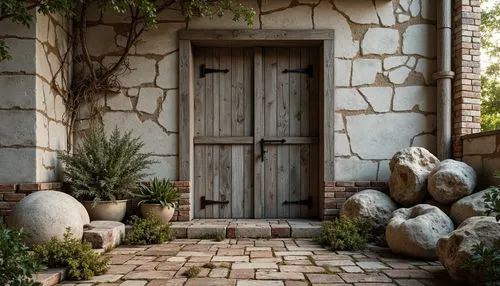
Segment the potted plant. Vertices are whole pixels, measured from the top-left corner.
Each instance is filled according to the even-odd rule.
[[[155,177],[149,184],[141,184],[139,189],[140,191],[139,197],[143,199],[139,203],[141,215],[145,217],[148,213],[152,213],[162,219],[166,223],[170,221],[174,213],[175,205],[180,200],[180,194],[177,188],[176,189],[170,181],[165,179],[159,180]]]
[[[130,132],[123,134],[116,128],[108,138],[102,128],[93,128],[84,134],[83,140],[75,149],[73,154],[59,153],[59,158],[63,163],[65,176],[70,181],[73,195],[80,200],[87,210],[91,220],[107,220],[120,221],[125,217],[127,201],[133,194],[132,190],[137,188],[137,184],[147,175],[142,172],[153,162],[150,158],[151,154],[140,152],[144,144],[139,138],[133,138]]]

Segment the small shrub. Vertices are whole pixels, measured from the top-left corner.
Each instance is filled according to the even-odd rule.
[[[140,218],[137,216],[132,216],[129,222],[131,225],[131,229],[127,233],[125,239],[125,244],[134,245],[161,244],[167,241],[172,240],[172,234],[169,223],[164,223],[159,217],[151,213],[148,213],[145,218]]]
[[[225,233],[219,232],[220,233],[207,234],[202,236],[201,239],[208,240],[213,240],[218,242],[223,241],[227,238],[226,237]]]
[[[485,194],[484,196],[485,202],[485,206],[487,210],[487,215],[496,214],[496,217],[497,221],[500,221],[500,186],[498,185],[496,186],[491,186]],[[498,179],[500,179],[500,171],[496,171],[494,177]]]
[[[202,270],[198,267],[194,266],[193,267],[189,267],[183,274],[188,277],[190,278],[194,278],[198,276],[201,271]]]
[[[463,266],[465,268],[472,269],[481,274],[477,276],[482,277],[482,281],[477,281],[479,285],[492,286],[500,286],[500,246],[498,241],[496,246],[489,248],[482,244],[478,244],[473,246],[473,255],[465,262]]]
[[[37,258],[44,264],[49,267],[68,267],[68,278],[71,280],[87,280],[92,279],[93,276],[103,274],[107,271],[110,257],[102,258],[97,253],[93,251],[91,244],[87,242],[80,242],[78,239],[74,238],[69,229],[67,229],[62,240],[53,237],[50,241],[35,247],[34,251]]]
[[[372,221],[365,219],[352,220],[342,214],[339,218],[329,221],[324,222],[322,227],[321,234],[314,239],[322,245],[330,246],[334,250],[356,250],[363,249],[367,243],[373,239],[372,232],[373,234],[374,224]]]
[[[36,272],[42,270],[42,267],[39,262],[35,258],[33,254],[29,252],[29,248],[22,242],[24,235],[21,231],[13,230],[5,228],[0,223],[0,285],[23,286],[29,286],[40,285],[40,284],[32,280],[32,275]]]

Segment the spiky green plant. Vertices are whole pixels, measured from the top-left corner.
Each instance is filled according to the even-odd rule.
[[[500,185],[496,185],[498,186],[491,186],[485,194],[484,197],[485,202],[485,206],[487,210],[486,213],[487,215],[496,214],[496,217],[497,221],[500,221]],[[494,177],[498,179],[500,179],[500,171],[495,171]]]
[[[172,183],[168,180],[163,179],[161,180],[155,177],[151,183],[147,184],[140,184],[139,192],[139,197],[143,199],[138,204],[146,203],[155,204],[159,204],[165,207],[174,207],[180,198],[180,194],[177,188],[174,187]]]
[[[74,197],[86,200],[92,200],[94,204],[100,201],[112,201],[129,197],[133,195],[132,190],[137,187],[138,182],[142,180],[146,175],[144,171],[149,168],[150,164],[155,163],[150,159],[151,153],[140,153],[144,144],[138,137],[134,138],[130,132],[122,134],[116,127],[108,138],[102,128],[94,128],[85,133],[81,144],[75,148],[74,154],[68,154],[60,152],[58,156],[64,165],[64,174],[71,181]]]

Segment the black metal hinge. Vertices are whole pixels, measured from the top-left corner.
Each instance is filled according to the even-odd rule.
[[[312,209],[313,205],[313,197],[311,196],[309,196],[308,199],[304,200],[294,201],[285,201],[284,200],[283,205],[289,205],[293,204],[298,205],[307,205],[309,209]]]
[[[308,67],[304,68],[291,69],[287,69],[283,70],[283,73],[303,73],[308,75],[308,77],[313,77],[313,65],[308,65]]]
[[[205,209],[207,205],[221,204],[224,205],[229,204],[229,201],[227,200],[219,201],[211,200],[207,200],[205,196],[202,196],[201,199],[200,205],[200,209]]]
[[[207,75],[205,74],[214,73],[228,73],[229,71],[229,69],[220,69],[206,68],[205,64],[202,64],[200,67],[200,78],[203,78]]]

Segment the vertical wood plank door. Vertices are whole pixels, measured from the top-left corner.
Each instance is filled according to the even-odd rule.
[[[256,139],[264,141],[263,180],[263,192],[265,207],[263,217],[268,218],[309,218],[318,216],[319,194],[318,158],[319,126],[318,50],[313,48],[264,48],[263,53],[263,73],[264,107],[262,112],[264,128],[263,137]]]
[[[194,108],[194,207],[194,218],[308,218],[317,216],[319,199],[318,168],[318,134],[319,130],[318,93],[318,50],[311,48],[211,48],[194,48],[195,81]]]

